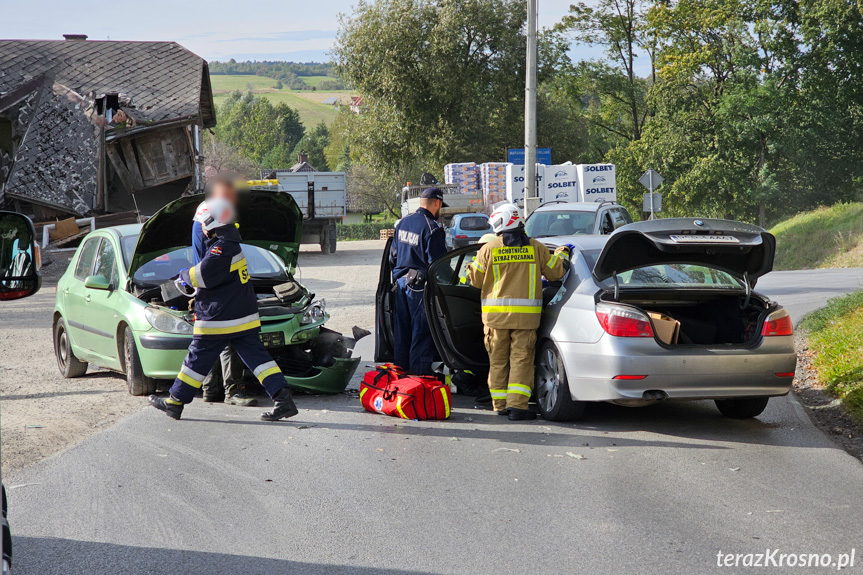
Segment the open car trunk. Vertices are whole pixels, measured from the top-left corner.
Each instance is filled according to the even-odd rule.
[[[752,293],[748,299],[745,293],[726,294],[707,291],[688,293],[678,289],[665,292],[654,290],[622,290],[615,301],[612,292],[603,292],[600,296],[600,301],[611,303],[616,302],[633,306],[648,314],[661,314],[680,323],[679,332],[673,345],[718,346],[746,346],[755,345],[760,341],[763,322],[772,309],[770,302],[758,294]],[[653,319],[656,338],[661,341],[656,325],[657,321]]]

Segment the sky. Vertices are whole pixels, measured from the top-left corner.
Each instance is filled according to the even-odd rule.
[[[207,60],[249,60],[328,61],[327,52],[335,39],[339,13],[350,13],[354,0],[316,0],[312,1],[282,0],[149,0],[135,5],[85,4],[68,0],[0,0],[0,39],[62,39],[63,33],[84,33],[92,40],[176,41]],[[539,26],[555,25],[568,11],[571,0],[539,0]],[[582,46],[576,57],[597,56],[600,51]]]

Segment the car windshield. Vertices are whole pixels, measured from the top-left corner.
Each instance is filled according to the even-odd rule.
[[[586,211],[558,210],[560,211],[537,211],[526,221],[526,231],[527,235],[534,238],[593,234],[596,212]]]
[[[491,230],[491,226],[487,217],[469,217],[461,219],[458,226],[461,230],[468,231],[484,231]]]
[[[183,268],[193,267],[193,259],[192,246],[170,251],[151,260],[136,270],[132,278],[135,283],[142,284],[159,284],[176,277]],[[260,278],[289,279],[284,262],[276,255],[259,247],[248,244],[240,244],[247,261],[248,269],[251,276]],[[123,252],[126,260],[130,262],[139,236],[123,236],[122,241]]]
[[[700,265],[688,264],[662,264],[638,268],[617,274],[618,281],[621,288],[660,287],[703,288],[732,289],[738,289],[742,287],[742,282],[726,272]],[[614,285],[614,279],[610,278],[603,282],[604,286],[610,287]]]

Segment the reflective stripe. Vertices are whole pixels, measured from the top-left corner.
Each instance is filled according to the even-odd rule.
[[[274,367],[278,367],[275,361],[270,361],[262,364],[253,369],[253,374],[259,378],[261,373]]]
[[[359,397],[362,401],[363,396],[368,390],[369,389],[365,387],[361,389],[359,395]]]
[[[449,402],[447,396],[446,390],[442,388],[440,389],[441,393],[444,404],[445,412],[445,418],[448,418],[450,415],[450,409]]]
[[[557,262],[558,255],[554,254],[550,259],[548,262],[547,266],[552,270]]]
[[[529,299],[534,300],[536,293],[536,264],[532,263],[531,262],[529,272]]]
[[[475,261],[474,261],[469,265],[473,267],[474,267],[475,270],[481,273],[485,272],[484,268],[481,266],[479,262]]]
[[[402,409],[401,402],[401,398],[399,398],[397,402],[396,408],[401,417],[405,419],[409,419],[408,418]]]
[[[259,327],[261,325],[258,313],[254,313],[244,317],[233,320],[221,320],[217,321],[213,320],[196,320],[194,326],[194,335],[216,335],[236,333]]]
[[[490,390],[491,397],[494,399],[506,399],[508,394],[508,390]]]
[[[495,265],[493,267],[494,277],[494,281],[493,288],[491,294],[493,297],[497,297],[500,285],[500,271],[499,266]]]
[[[194,379],[188,375],[184,373],[180,372],[177,377],[177,379],[195,388],[201,388],[203,381],[198,381]]]
[[[281,374],[280,368],[277,366],[266,370],[262,372],[257,376],[260,382],[264,383],[263,382],[266,378],[276,374]]]
[[[508,394],[519,394],[529,397],[533,394],[531,388],[525,385],[516,383],[508,383]]]
[[[482,313],[510,313],[537,314],[541,314],[542,310],[542,306],[529,307],[523,306],[482,306]]]
[[[173,397],[170,397],[165,399],[165,403],[167,404],[174,405],[184,405],[183,402],[173,399]]]
[[[203,280],[200,269],[200,264],[189,269],[189,273],[190,281],[193,287],[201,287],[205,288],[206,286]]]
[[[481,303],[482,307],[491,306],[521,306],[519,307],[528,306],[542,306],[542,299],[512,298],[504,298],[494,299],[490,298],[488,299],[483,299]]]
[[[234,256],[233,257],[231,261],[232,266],[237,263],[245,259],[242,250],[236,255]]]
[[[244,257],[241,257],[241,259],[235,263],[231,263],[230,270],[231,272],[236,271],[247,265],[246,261]],[[242,256],[242,254],[239,255]]]
[[[183,373],[198,381],[204,382],[205,376],[198,373],[193,370],[184,364],[181,368],[181,373]]]

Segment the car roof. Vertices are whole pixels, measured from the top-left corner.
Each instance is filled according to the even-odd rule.
[[[133,236],[139,235],[143,224],[127,224],[123,225],[119,225],[103,229],[109,229],[115,231],[120,237]]]
[[[608,205],[618,205],[607,202],[550,202],[540,206],[533,212],[558,211],[571,211],[594,212],[598,211],[602,207]]]
[[[581,251],[586,251],[599,250],[603,249],[608,240],[609,235],[581,235],[577,236],[562,236],[544,237],[539,240],[548,245],[558,246],[570,244],[574,246]]]
[[[467,213],[457,214],[453,216],[453,219],[462,219],[470,217],[481,217],[487,219],[489,216],[484,213],[478,212],[480,213]]]

